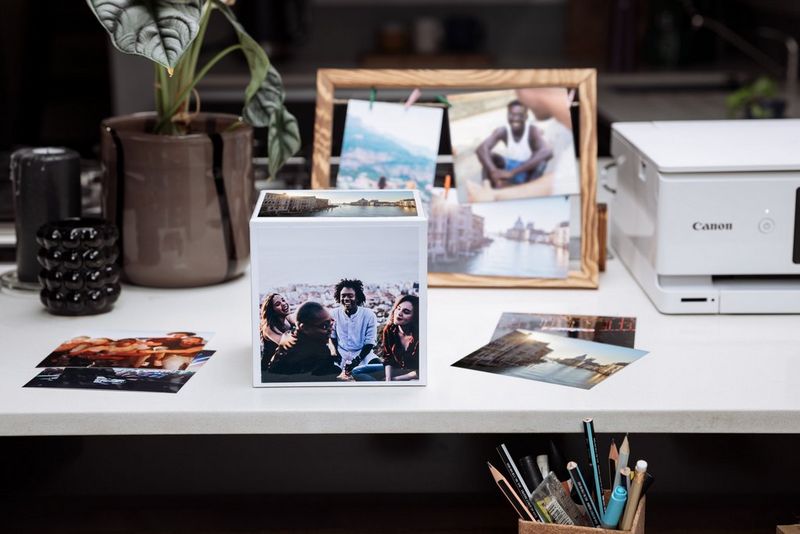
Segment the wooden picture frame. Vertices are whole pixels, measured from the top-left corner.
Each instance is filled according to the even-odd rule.
[[[428,283],[433,287],[511,287],[540,288],[597,288],[599,265],[598,225],[596,202],[597,126],[596,101],[596,71],[592,69],[463,70],[462,70],[318,69],[317,74],[317,93],[311,182],[313,188],[330,188],[331,157],[334,97],[336,89],[393,89],[490,90],[547,87],[561,87],[577,90],[579,111],[579,160],[581,227],[581,270],[571,270],[565,279],[500,277],[454,273],[429,273]]]

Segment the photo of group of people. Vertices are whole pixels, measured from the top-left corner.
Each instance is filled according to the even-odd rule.
[[[411,224],[382,223],[377,225],[349,224],[346,228],[315,224],[293,225],[287,228],[283,239],[265,239],[278,235],[283,228],[272,227],[260,239],[257,228],[253,245],[253,355],[254,385],[338,385],[419,384],[425,381],[425,305],[424,226],[423,222]]]
[[[419,379],[419,307],[418,284],[410,283],[389,288],[366,284],[357,278],[344,278],[330,288],[293,286],[265,295],[261,300],[259,329],[261,378],[263,382],[374,381],[407,381]]]
[[[187,331],[166,332],[99,332],[76,336],[62,343],[40,362],[37,367],[46,368],[25,387],[52,387],[177,392],[209,358],[214,353],[204,348],[212,334]]]

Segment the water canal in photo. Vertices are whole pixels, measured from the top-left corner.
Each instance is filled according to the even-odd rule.
[[[531,243],[494,235],[490,237],[494,240],[474,255],[447,262],[432,262],[430,266],[430,272],[457,272],[478,275],[524,277],[557,278],[566,278],[569,264],[569,254],[567,249],[543,243]]]
[[[365,206],[343,205],[337,205],[326,209],[302,214],[302,216],[315,217],[395,217],[414,216],[417,214],[415,208],[407,208],[395,206]]]
[[[591,370],[565,365],[545,358],[539,363],[533,365],[505,370],[498,373],[503,375],[536,380],[585,389],[589,389],[606,378],[603,374],[597,373]]]

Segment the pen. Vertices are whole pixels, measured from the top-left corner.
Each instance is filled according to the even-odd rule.
[[[638,503],[644,481],[647,468],[647,462],[643,460],[639,460],[636,464],[635,469],[635,473],[628,499],[620,526],[620,530],[630,530],[632,525],[634,516],[638,507]]]
[[[627,498],[627,491],[619,485],[611,494],[606,511],[601,520],[601,527],[607,529],[615,529],[619,523]]]
[[[617,465],[618,469],[623,467],[627,467],[630,451],[627,433],[619,450],[619,461]],[[613,487],[619,486],[620,480],[619,471],[616,471]]]
[[[599,527],[601,523],[599,514],[589,492],[582,474],[576,462],[570,461],[566,466],[573,483],[573,485],[576,489],[584,507],[594,527]]]
[[[537,455],[536,459],[536,463],[538,467],[543,478],[547,477],[549,471],[548,459],[547,455]]]
[[[644,497],[650,487],[655,481],[655,477],[649,471],[645,473],[645,478],[642,489],[641,497]]]
[[[550,465],[551,465],[554,472],[559,481],[565,481],[571,479],[565,467],[566,464],[563,460],[563,458],[560,453],[554,442],[550,439],[549,444],[550,451],[548,455]]]
[[[512,489],[503,475],[489,462],[487,462],[491,474],[498,487],[514,508],[521,519],[531,521],[536,521],[520,498]]]
[[[598,515],[602,516],[605,511],[602,489],[602,482],[599,469],[599,459],[593,423],[593,418],[587,418],[582,421],[590,468],[594,485],[593,487],[597,506]]]
[[[533,455],[528,455],[519,460],[521,474],[527,486],[533,490],[541,484],[543,480],[535,459]]]

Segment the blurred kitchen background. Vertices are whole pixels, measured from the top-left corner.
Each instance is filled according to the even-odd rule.
[[[797,89],[797,42],[800,32],[800,0],[484,0],[299,0],[269,1],[239,0],[234,7],[252,35],[264,45],[284,79],[289,110],[298,118],[303,141],[301,152],[276,176],[276,184],[290,188],[308,185],[313,137],[316,68],[324,67],[358,68],[543,68],[595,67],[598,71],[599,155],[608,155],[609,124],[616,121],[664,119],[723,119],[755,114],[746,104],[757,99],[756,115],[800,116],[795,100]],[[62,145],[79,150],[85,161],[85,182],[98,182],[97,154],[99,121],[108,116],[152,109],[152,65],[145,59],[116,53],[84,2],[51,0],[4,0],[0,20],[0,107],[0,220],[12,220],[7,158],[14,149],[23,146]],[[248,76],[244,58],[232,54],[216,67],[200,87],[203,109],[239,113]],[[218,17],[211,23],[204,51],[209,57],[232,41],[231,28]],[[336,107],[334,140],[341,138],[345,106]],[[403,92],[379,93],[379,100],[403,101]],[[258,158],[258,183],[267,179],[263,158]],[[440,150],[446,160],[449,144],[445,129]],[[263,156],[267,137],[259,135],[258,156]],[[365,90],[336,96],[368,96]]]

